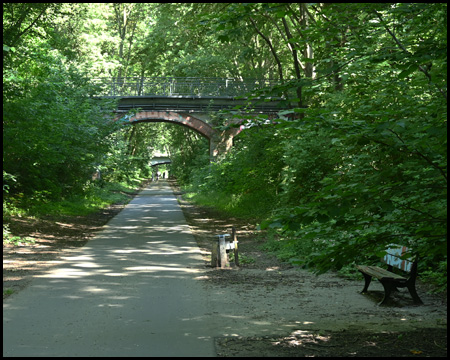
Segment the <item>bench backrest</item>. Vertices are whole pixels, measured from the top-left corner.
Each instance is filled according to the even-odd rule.
[[[411,272],[413,262],[409,260],[404,260],[400,257],[410,250],[405,246],[398,245],[394,244],[390,244],[387,250],[387,254],[384,256],[383,260],[386,264],[397,268],[406,272]]]

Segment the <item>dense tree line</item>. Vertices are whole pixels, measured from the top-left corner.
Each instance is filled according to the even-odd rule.
[[[102,168],[106,181],[124,181],[151,174],[148,162],[155,150],[168,150],[173,160],[172,173],[193,193],[198,201],[213,203],[236,214],[254,218],[272,232],[275,240],[270,245],[283,259],[322,270],[341,267],[356,261],[369,261],[368,253],[376,259],[388,243],[408,243],[422,259],[423,270],[432,269],[446,276],[447,207],[447,114],[447,5],[440,3],[416,4],[308,4],[287,3],[145,4],[130,3],[100,4],[31,4],[3,3],[4,117],[4,183],[11,199],[27,196],[34,199],[57,198],[71,192],[84,192],[90,185],[89,176],[95,168]],[[282,84],[255,94],[261,99],[271,96],[282,97],[292,105],[290,110],[282,110],[273,125],[264,125],[266,117],[247,117],[251,126],[236,138],[232,151],[209,164],[206,140],[183,128],[161,124],[125,125],[127,121],[111,123],[111,112],[116,104],[93,100],[97,90],[91,80],[99,77],[130,78],[159,76],[253,78],[278,79]],[[234,114],[213,114],[217,127],[224,128]]]
[[[294,89],[298,106],[282,115],[297,115],[295,120],[281,119],[276,126],[256,127],[241,136],[232,153],[215,165],[206,180],[197,174],[196,188],[204,202],[212,195],[225,208],[267,219],[261,223],[263,228],[278,229],[277,240],[270,245],[278,250],[283,259],[324,271],[331,268],[340,268],[356,261],[368,261],[371,253],[375,261],[388,243],[408,243],[422,259],[423,271],[429,266],[442,274],[441,283],[446,283],[447,220],[447,202],[446,39],[446,4],[350,4],[298,5],[296,9],[293,4],[232,4],[222,14],[209,17],[208,21],[219,30],[218,38],[224,42],[233,40],[242,33],[260,36],[275,61],[280,79],[285,80],[285,86],[274,89],[268,95]]]

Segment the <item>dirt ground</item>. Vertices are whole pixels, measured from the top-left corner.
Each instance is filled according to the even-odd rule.
[[[252,318],[255,324],[261,324],[260,334],[247,336],[232,334],[216,339],[217,355],[223,357],[302,357],[306,356],[329,357],[385,357],[394,356],[447,357],[447,294],[433,295],[428,294],[430,287],[419,281],[417,288],[425,306],[415,306],[406,289],[393,296],[390,306],[378,307],[384,293],[382,286],[374,280],[367,295],[360,294],[364,281],[350,281],[329,273],[317,276],[309,272],[278,261],[276,257],[260,250],[265,238],[256,231],[255,226],[236,218],[232,218],[206,207],[194,206],[182,198],[180,189],[171,183],[189,225],[204,256],[205,265],[209,270],[204,280],[206,285],[216,292],[220,289],[221,296],[235,309],[235,318]],[[239,251],[242,257],[239,269],[223,270],[210,268],[210,256],[214,235],[231,233],[231,226],[235,226],[239,243]],[[235,332],[246,332],[244,327],[236,322]]]
[[[206,274],[201,281],[214,293],[218,293],[235,309],[236,325],[228,334],[216,339],[217,355],[222,357],[251,356],[291,357],[312,356],[324,357],[333,356],[398,356],[447,357],[447,298],[445,293],[438,296],[428,294],[429,286],[419,282],[418,292],[424,302],[425,306],[414,306],[407,292],[402,292],[394,297],[391,306],[377,307],[383,293],[381,285],[373,284],[368,295],[357,294],[363,287],[363,281],[350,281],[329,273],[319,276],[280,262],[274,257],[259,249],[265,238],[258,236],[254,226],[236,218],[231,218],[209,208],[194,206],[183,200],[179,189],[171,183],[185,216],[204,255]],[[26,286],[33,278],[56,264],[59,257],[72,248],[85,245],[105,223],[123,208],[125,204],[118,204],[98,213],[83,217],[50,218],[38,220],[13,217],[10,222],[10,230],[15,235],[32,237],[36,242],[32,245],[21,246],[3,245],[3,298],[13,295]],[[213,269],[210,265],[211,245],[215,235],[230,232],[231,226],[236,226],[241,257],[241,267],[228,270]],[[260,330],[257,334],[247,331],[239,319],[248,317]]]

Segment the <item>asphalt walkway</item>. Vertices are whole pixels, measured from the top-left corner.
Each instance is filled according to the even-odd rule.
[[[203,262],[199,250],[170,187],[164,180],[151,184],[138,195],[85,246],[68,254],[58,266],[33,281],[30,286],[4,301],[3,322],[3,356],[147,356],[214,356],[213,327],[207,314],[211,310],[207,292],[197,279],[202,273]]]

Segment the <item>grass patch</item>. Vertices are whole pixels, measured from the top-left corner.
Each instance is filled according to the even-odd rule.
[[[116,184],[107,184],[103,187],[93,187],[87,190],[85,194],[78,194],[56,201],[37,203],[32,204],[28,209],[28,213],[35,216],[50,215],[58,215],[81,216],[90,214],[108,206],[114,203],[120,203],[128,200],[128,196],[122,192],[129,192],[134,190],[133,188],[122,184]]]
[[[256,259],[250,256],[244,255],[246,254],[239,253],[239,263],[242,264],[252,264],[256,263]],[[234,259],[234,253],[232,252],[230,252],[230,261],[232,262],[236,261]]]
[[[238,217],[250,220],[259,220],[264,219],[273,207],[274,201],[264,193],[254,192],[256,193],[238,194],[231,194],[218,191],[212,192],[197,192],[189,188],[188,188],[182,190],[186,191],[185,196],[186,199],[198,205],[211,207],[224,212],[230,216]]]
[[[83,216],[100,210],[112,204],[121,203],[128,203],[130,194],[134,193],[139,186],[138,182],[135,183],[106,183],[101,187],[96,185],[92,185],[85,189],[84,193],[80,194],[75,194],[56,200],[50,200],[44,197],[34,196],[28,198],[21,196],[18,201],[14,198],[14,206],[8,206],[6,210],[12,210],[5,213],[5,205],[3,213],[4,217],[10,215],[42,217],[47,215],[56,216],[60,215],[65,216]]]
[[[217,209],[228,213],[230,209],[229,205],[230,199],[225,194],[217,193],[210,194],[206,195],[202,193],[190,192],[189,190],[184,194],[185,199],[189,200],[198,205],[212,207]]]
[[[8,296],[13,294],[14,292],[14,290],[10,289],[6,289],[4,290],[3,291],[3,295],[7,295]]]

